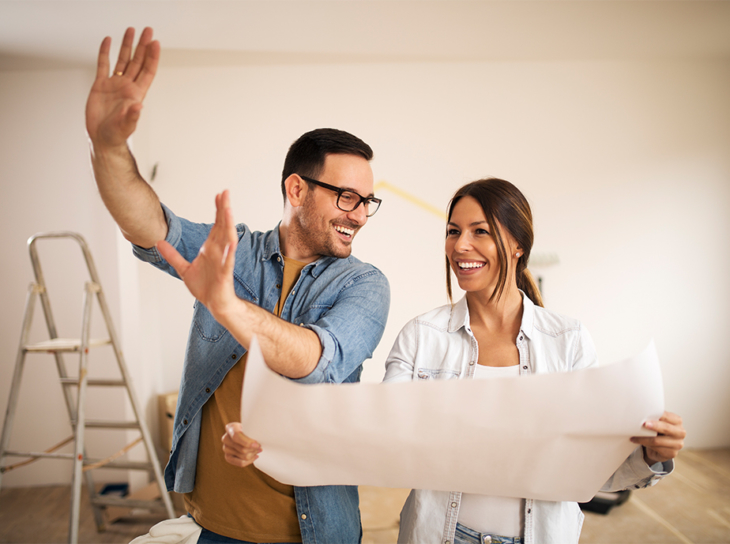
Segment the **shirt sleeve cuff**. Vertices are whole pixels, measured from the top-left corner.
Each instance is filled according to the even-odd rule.
[[[331,381],[327,379],[327,369],[334,357],[335,353],[335,343],[331,335],[325,329],[313,324],[302,324],[301,326],[308,328],[316,333],[319,337],[322,348],[322,354],[314,370],[309,375],[292,380],[305,384],[325,383]]]
[[[164,204],[160,203],[167,222],[168,230],[165,240],[173,246],[177,246],[181,239],[182,231],[181,223],[178,217],[167,207]],[[145,262],[154,263],[164,262],[164,260],[155,246],[148,249],[143,248],[133,244],[133,252],[136,257]]]
[[[659,480],[673,471],[674,467],[674,461],[670,460],[666,462],[657,462],[649,466],[644,459],[643,447],[639,447],[634,450],[629,458],[630,466],[637,477],[652,484]]]

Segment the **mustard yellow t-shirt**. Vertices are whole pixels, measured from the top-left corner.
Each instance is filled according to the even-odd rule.
[[[225,461],[221,440],[227,423],[240,420],[240,399],[246,359],[245,354],[230,370],[218,388],[203,407],[195,486],[192,492],[185,494],[185,503],[188,511],[201,526],[215,533],[240,540],[255,542],[301,542],[301,537],[292,486],[282,484],[251,465],[243,468],[231,465]],[[285,257],[285,265],[280,298],[274,311],[275,315],[279,316],[288,295],[295,284],[305,264]]]

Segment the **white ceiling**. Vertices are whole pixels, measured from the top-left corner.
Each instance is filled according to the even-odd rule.
[[[0,0],[0,70],[93,66],[100,40],[110,34],[117,46],[126,26],[152,26],[163,47],[163,66],[252,63],[499,60],[654,59],[730,59],[730,1],[673,0],[610,1],[602,0],[470,0],[9,0]]]

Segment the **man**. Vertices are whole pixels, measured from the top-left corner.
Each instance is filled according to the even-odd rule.
[[[372,151],[364,142],[346,132],[323,128],[305,134],[292,144],[285,162],[281,186],[285,203],[283,217],[277,228],[263,234],[233,223],[228,191],[216,196],[215,225],[194,224],[179,217],[161,203],[149,185],[141,177],[126,142],[137,126],[143,100],[156,72],[161,47],[146,27],[132,55],[134,30],[127,29],[113,74],[109,77],[109,37],[101,43],[96,77],[87,102],[86,116],[94,171],[102,199],[138,257],[183,280],[197,300],[187,350],[175,422],[171,455],[164,474],[168,488],[185,494],[187,511],[203,528],[199,542],[259,542],[350,543],[362,538],[356,486],[290,487],[257,470],[252,463],[261,446],[241,433],[238,421],[241,388],[247,348],[255,334],[268,365],[278,373],[302,383],[338,383],[359,381],[363,359],[369,358],[383,334],[389,305],[389,286],[381,271],[350,256],[352,240],[381,202],[373,196]],[[221,434],[229,444],[226,454],[221,447]]]

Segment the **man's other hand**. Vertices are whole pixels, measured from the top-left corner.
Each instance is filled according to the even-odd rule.
[[[240,422],[226,424],[226,431],[222,437],[223,449],[226,461],[234,466],[243,467],[247,466],[254,462],[258,457],[262,450],[261,446],[254,440],[246,436],[242,431]]]

